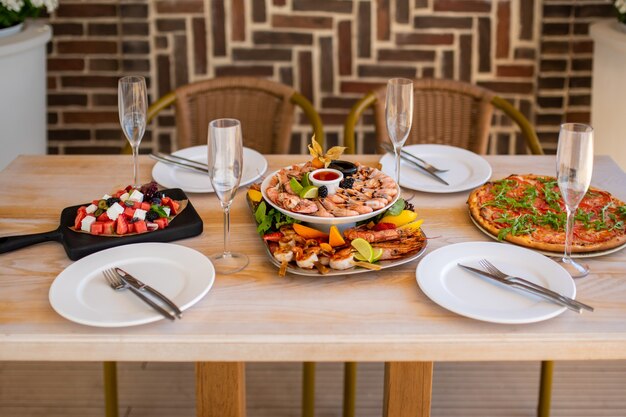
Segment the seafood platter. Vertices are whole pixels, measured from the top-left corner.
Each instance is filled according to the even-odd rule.
[[[288,272],[300,275],[344,275],[383,269],[409,262],[421,256],[427,246],[427,240],[421,229],[422,222],[411,204],[400,197],[400,189],[393,179],[375,167],[371,167],[338,159],[343,151],[342,147],[333,147],[325,155],[314,137],[310,146],[311,160],[283,168],[267,176],[261,184],[252,184],[247,193],[247,200],[257,223],[257,231],[263,239],[269,258],[278,268],[281,276]]]

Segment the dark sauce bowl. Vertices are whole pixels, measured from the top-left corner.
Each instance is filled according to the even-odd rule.
[[[348,177],[354,175],[357,171],[357,166],[353,163],[348,161],[340,160],[334,160],[329,164],[328,168],[335,169],[343,173],[344,177]]]

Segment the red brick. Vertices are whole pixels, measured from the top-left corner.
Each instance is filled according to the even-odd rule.
[[[292,5],[294,11],[325,11],[339,13],[351,13],[352,9],[352,1],[338,0],[292,0],[293,4]]]
[[[119,115],[117,111],[113,112],[97,111],[84,111],[80,112],[63,112],[63,119],[65,123],[72,124],[86,123],[88,124],[111,123],[119,123]]]
[[[155,2],[156,6],[157,13],[172,14],[199,13],[203,13],[204,9],[204,0],[161,0]]]
[[[245,8],[243,0],[231,0],[231,36],[233,41],[245,41],[245,30],[246,26],[245,19]]]
[[[117,42],[111,41],[59,41],[56,46],[60,54],[112,54],[117,53]]]
[[[510,2],[502,2],[498,3],[497,12],[496,42],[496,58],[504,58],[508,57],[510,48],[510,28],[511,24],[510,7]]]
[[[482,81],[477,83],[484,87],[492,90],[498,93],[503,93],[530,94],[534,92],[534,87],[532,82],[513,82],[491,81]]]
[[[450,34],[426,33],[397,33],[396,36],[396,43],[400,45],[452,45],[454,41],[454,35]]]
[[[380,49],[378,52],[378,61],[405,61],[426,62],[430,62],[434,61],[436,56],[435,51],[431,50],[418,50],[396,49]]]
[[[340,83],[340,91],[343,93],[356,93],[365,94],[385,84],[383,83],[369,82],[349,81],[345,81]]]
[[[287,15],[277,14],[272,16],[272,26],[279,28],[298,28],[321,29],[323,28],[328,29],[332,29],[333,25],[333,21],[331,17],[318,16],[296,15]]]
[[[230,75],[243,76],[271,77],[274,75],[273,66],[241,66],[225,65],[223,66],[216,66],[215,71],[217,76],[226,76]]]
[[[67,2],[59,1],[59,8],[55,11],[56,17],[83,18],[88,17],[93,18],[110,17],[114,17],[117,15],[116,4],[106,4],[91,2],[88,4],[68,4]]]
[[[83,59],[61,58],[48,58],[47,62],[47,66],[49,71],[82,71],[85,67],[85,63]]]
[[[491,5],[492,1],[478,0],[434,0],[434,11],[453,12],[470,12],[487,13],[491,11]]]
[[[110,88],[117,89],[117,85],[119,77],[117,76],[96,76],[83,75],[79,76],[61,76],[61,85],[64,87],[97,88]]]
[[[343,21],[338,24],[339,42],[337,50],[338,55],[339,71],[339,75],[348,75],[352,74],[352,37],[351,28],[352,26],[350,21]]]
[[[381,41],[390,40],[390,28],[391,24],[390,17],[390,9],[389,0],[376,0],[376,26],[377,30],[376,35],[376,39]]]
[[[500,77],[524,77],[529,78],[534,76],[534,66],[530,65],[498,65],[496,73]]]
[[[291,45],[311,45],[313,42],[313,36],[309,33],[285,32],[263,31],[258,31],[253,34],[253,39],[255,44]]]

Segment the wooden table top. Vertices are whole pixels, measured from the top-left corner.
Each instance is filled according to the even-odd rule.
[[[84,326],[65,320],[52,309],[47,298],[50,286],[57,275],[71,263],[60,244],[52,241],[0,255],[0,360],[144,361],[425,361],[626,359],[626,250],[590,260],[591,275],[576,281],[579,299],[596,307],[596,312],[579,315],[568,310],[556,318],[535,324],[507,325],[481,322],[456,315],[435,304],[422,293],[415,281],[416,261],[391,269],[356,275],[331,277],[277,276],[276,268],[268,261],[242,191],[235,198],[231,219],[232,244],[250,256],[249,267],[236,275],[217,276],[215,284],[207,296],[187,311],[183,320],[116,329]],[[20,156],[0,173],[0,236],[47,232],[57,227],[61,210],[127,185],[132,173],[130,156]],[[460,242],[489,240],[470,222],[466,207],[467,192],[444,195],[418,193],[413,201],[422,218],[427,236],[433,236],[426,253],[445,245]],[[204,220],[204,231],[200,236],[175,242],[207,254],[222,251],[222,213],[215,195],[191,194],[190,199]],[[554,156],[487,156],[495,180],[512,173],[554,174]],[[626,200],[626,174],[607,156],[596,157],[592,184]],[[267,156],[270,170],[304,160],[305,156]],[[153,161],[142,155],[140,177],[148,182]],[[372,165],[379,157],[371,155],[352,158]]]

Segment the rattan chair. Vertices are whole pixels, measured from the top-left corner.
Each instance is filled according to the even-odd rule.
[[[417,144],[422,143],[451,145],[467,149],[479,154],[485,154],[487,150],[489,134],[494,109],[498,109],[510,117],[520,129],[531,153],[540,155],[544,153],[535,131],[526,117],[509,102],[487,89],[460,81],[433,79],[414,80],[414,106],[413,123],[406,144]],[[386,86],[382,86],[367,94],[352,107],[344,126],[344,145],[349,153],[355,153],[355,127],[365,110],[373,107],[377,146],[388,140],[385,113]],[[538,406],[538,417],[549,417],[553,369],[554,361],[542,361],[541,366],[540,388]],[[344,373],[344,417],[354,417],[355,391],[353,384],[356,379],[356,363],[346,363]]]
[[[544,154],[534,130],[524,115],[506,100],[498,96],[494,92],[478,86],[454,80],[423,79],[414,81],[414,105],[413,124],[406,144],[426,143],[451,145],[467,149],[479,154],[486,154],[492,116],[494,108],[500,109],[512,119],[519,127],[532,154]],[[368,94],[354,105],[346,120],[344,127],[344,146],[348,147],[348,152],[353,153],[355,149],[355,127],[366,108],[373,107],[376,132],[376,139],[378,144],[385,142],[388,136],[385,118],[385,109],[386,87],[382,86]]]
[[[147,117],[148,124],[164,109],[174,105],[176,124],[176,148],[184,148],[207,143],[208,124],[212,120],[220,118],[236,118],[241,122],[244,145],[266,154],[283,154],[290,153],[291,135],[296,107],[300,107],[308,119],[318,142],[323,145],[324,139],[323,125],[320,117],[308,99],[291,87],[270,80],[251,77],[219,77],[181,86],[160,98],[149,107]],[[130,145],[124,151],[130,152]]]

